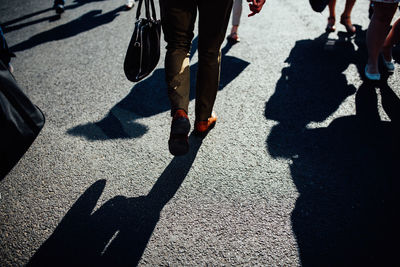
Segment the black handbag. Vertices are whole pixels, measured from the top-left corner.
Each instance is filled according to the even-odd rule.
[[[309,2],[313,10],[317,12],[322,12],[326,7],[329,3],[330,0],[309,0]]]
[[[20,88],[6,66],[0,60],[0,180],[7,174],[23,155],[40,132],[44,124],[45,120],[44,116],[40,109],[33,104]]]
[[[127,50],[124,62],[124,71],[127,79],[133,82],[140,81],[152,72],[158,63],[160,56],[160,45],[161,25],[161,21],[157,19],[153,0],[140,0],[138,6],[137,10],[135,28]],[[144,1],[145,5],[145,18],[140,18],[141,8]],[[152,14],[150,15],[150,4]]]

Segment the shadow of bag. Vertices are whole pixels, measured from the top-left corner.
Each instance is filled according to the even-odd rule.
[[[326,7],[329,3],[329,0],[309,0],[309,2],[312,8],[315,12],[322,12]]]
[[[43,127],[45,120],[44,116],[40,109],[33,104],[20,88],[6,66],[0,60],[0,180],[8,173],[23,155],[35,139]]]
[[[158,63],[160,56],[160,45],[161,25],[161,21],[157,19],[153,0],[140,0],[137,10],[135,28],[127,50],[124,62],[124,71],[127,79],[133,82],[140,81],[152,72]],[[145,5],[145,18],[140,18],[141,8],[144,1]],[[152,14],[150,15],[150,5]]]

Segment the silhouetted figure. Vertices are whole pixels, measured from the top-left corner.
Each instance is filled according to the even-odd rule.
[[[84,194],[78,199],[62,220],[53,233],[42,245],[31,259],[27,266],[132,266],[136,266],[140,260],[150,238],[156,226],[163,208],[173,197],[184,180],[194,161],[202,142],[202,138],[190,136],[189,140],[192,150],[184,157],[175,157],[166,168],[148,194],[144,196],[129,198],[122,196],[116,196],[106,202],[97,210],[93,210],[106,184],[105,180],[98,181],[88,188]]]
[[[305,40],[297,41],[287,60],[289,67],[283,69],[281,78],[277,83],[275,92],[266,104],[265,115],[267,119],[277,121],[267,139],[267,148],[272,157],[289,159],[291,175],[299,194],[296,204],[291,216],[293,231],[296,237],[302,266],[392,266],[386,264],[395,262],[399,246],[392,242],[398,235],[399,229],[395,222],[399,191],[399,184],[397,167],[400,161],[398,152],[400,148],[399,132],[395,122],[381,122],[377,108],[377,96],[374,86],[367,82],[363,83],[357,91],[356,97],[356,115],[351,114],[333,119],[332,115],[347,98],[356,92],[355,86],[349,85],[343,72],[352,63],[356,63],[359,68],[362,64],[361,57],[351,42],[339,40],[330,52],[323,50],[325,40],[322,36],[314,40]],[[316,124],[332,119],[326,127]]]

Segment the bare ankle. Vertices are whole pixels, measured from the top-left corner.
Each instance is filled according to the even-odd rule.
[[[392,61],[392,46],[383,46],[382,49],[382,54],[386,62],[387,61],[389,62]]]

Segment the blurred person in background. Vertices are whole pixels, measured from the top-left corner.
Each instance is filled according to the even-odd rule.
[[[53,8],[56,12],[58,14],[62,14],[65,10],[65,0],[54,0],[54,3]],[[126,0],[125,5],[125,9],[128,10],[132,9],[134,5],[134,2],[138,0]]]
[[[353,25],[351,21],[351,12],[356,1],[357,0],[346,0],[345,7],[345,8],[340,18],[340,23],[344,26],[345,26],[346,30],[349,34],[353,34],[356,32],[356,28]],[[335,22],[336,24],[336,15],[335,10],[336,4],[336,0],[330,0],[328,5],[329,9],[329,13],[328,22],[326,28],[326,32],[334,32],[336,29]]]
[[[232,26],[231,31],[227,38],[228,42],[232,43],[230,44],[234,44],[241,41],[238,35],[238,29],[242,12],[242,0],[234,0],[233,4],[232,13]]]
[[[368,60],[365,69],[365,75],[368,80],[380,80],[381,77],[378,66],[379,56],[382,52],[382,57],[386,70],[393,72],[395,67],[392,58],[392,53],[391,53],[393,46],[399,42],[400,36],[400,29],[399,21],[398,19],[391,29],[390,28],[391,22],[397,9],[400,0],[373,0],[373,13],[367,32],[367,38],[366,38],[368,53]]]

